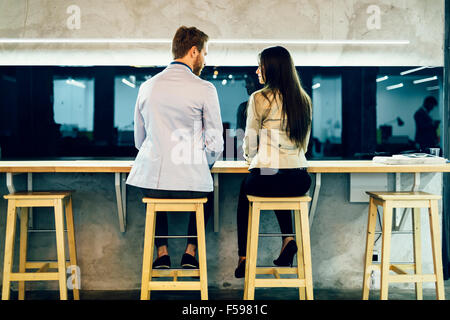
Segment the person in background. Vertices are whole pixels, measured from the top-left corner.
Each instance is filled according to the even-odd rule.
[[[236,117],[236,142],[237,160],[244,160],[242,152],[242,146],[247,116],[247,110],[248,100],[243,102],[239,106],[237,110]],[[247,92],[249,96],[254,92],[262,88],[261,84],[260,84],[256,75],[252,74],[247,74],[245,80],[245,85]]]
[[[136,147],[139,151],[126,183],[140,188],[144,197],[163,198],[194,198],[209,197],[205,207],[205,226],[212,211],[213,203],[212,198],[213,184],[210,169],[223,150],[223,130],[217,93],[213,84],[199,78],[208,52],[207,46],[208,36],[197,28],[181,26],[176,32],[172,44],[173,62],[159,74],[146,81],[140,86],[135,108],[134,134]],[[156,238],[157,258],[153,263],[153,268],[171,268],[167,238]],[[198,262],[195,257],[197,245],[196,238],[188,238],[187,246],[181,260],[181,267],[186,268],[198,268]],[[160,236],[167,236],[168,232],[167,212],[157,212],[155,235]],[[196,216],[192,212],[189,219],[188,236],[196,236]]]
[[[437,100],[433,96],[429,96],[424,99],[422,107],[414,113],[414,118],[416,126],[415,142],[418,147],[423,151],[427,152],[427,149],[438,146],[437,128],[438,128],[440,121],[436,120],[435,122],[429,115],[433,109],[438,105]]]
[[[246,195],[251,195],[267,197],[285,197],[302,196],[310,189],[311,179],[306,170],[308,164],[305,156],[310,136],[312,117],[312,110],[311,99],[302,87],[290,54],[285,48],[277,46],[264,49],[259,55],[259,66],[256,72],[260,83],[264,84],[264,88],[253,93],[250,97],[247,110],[247,117],[243,148],[244,152],[244,157],[249,165],[250,172],[242,182],[239,197],[237,212],[238,254],[239,256],[238,265],[235,271],[235,277],[242,278],[245,274],[245,267],[249,202]],[[298,249],[293,236],[283,236],[280,256],[273,263],[278,266],[290,266]],[[282,234],[293,234],[291,212],[275,211]]]

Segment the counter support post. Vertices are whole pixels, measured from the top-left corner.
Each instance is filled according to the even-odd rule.
[[[313,194],[312,202],[310,208],[309,220],[310,228],[311,228],[313,221],[315,213],[317,207],[317,203],[320,190],[321,186],[321,173],[316,173],[315,176],[315,184]]]
[[[219,175],[218,173],[214,173],[213,175],[214,183],[214,231],[216,234],[219,230]]]
[[[125,182],[126,174],[117,172],[115,174],[115,186],[117,205],[120,231],[123,233],[126,231],[126,186]]]
[[[14,185],[13,176],[18,174],[22,174],[22,172],[16,172],[18,173],[12,172],[7,172],[6,175],[6,180],[7,188],[10,194],[17,192]],[[33,190],[32,185],[32,181],[33,181],[31,172],[27,172],[27,191],[31,191]],[[29,208],[29,224],[28,226],[31,230],[33,227],[33,213],[32,208]],[[20,220],[20,214],[16,215],[18,216]],[[19,210],[21,209],[20,207]]]

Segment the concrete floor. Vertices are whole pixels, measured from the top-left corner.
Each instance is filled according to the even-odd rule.
[[[140,290],[133,291],[80,291],[80,300],[139,300],[140,296]],[[298,300],[298,290],[291,288],[258,288],[255,292],[255,300]],[[361,290],[344,290],[322,289],[314,289],[314,300],[361,300]],[[166,292],[156,291],[151,293],[152,300],[200,300],[200,292],[192,291],[183,292],[179,291]],[[221,290],[209,288],[209,300],[242,300],[243,294],[243,290]],[[59,300],[59,291],[26,291],[26,300]],[[389,300],[415,300],[415,290],[409,290],[393,288],[389,290]],[[435,289],[423,289],[424,300],[436,300]],[[445,281],[445,291],[446,299],[450,301],[450,280]],[[372,290],[370,294],[370,300],[379,300],[379,290]],[[17,291],[11,291],[11,300],[17,299]],[[72,299],[71,291],[69,291],[69,299]]]

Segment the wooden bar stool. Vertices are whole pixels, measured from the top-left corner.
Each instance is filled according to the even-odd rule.
[[[10,281],[19,281],[19,291],[18,296],[21,301],[25,298],[25,281],[49,281],[54,280],[59,281],[60,295],[60,300],[67,300],[66,266],[77,266],[71,192],[69,191],[42,191],[40,192],[18,192],[4,196],[8,201],[4,263],[3,285],[2,300],[9,300],[10,294]],[[28,209],[34,207],[54,207],[57,256],[57,262],[51,262],[47,261],[39,262],[27,262]],[[13,262],[15,233],[16,229],[16,213],[17,208],[21,208],[20,213],[20,253],[19,272],[12,272]],[[66,262],[65,254],[64,223],[64,206],[67,228],[67,233],[70,262]],[[74,299],[79,301],[79,289],[78,276],[74,267],[75,273],[73,291]],[[37,269],[37,272],[26,272],[27,269]],[[47,269],[57,269],[57,272],[48,272]]]
[[[150,300],[150,291],[155,290],[200,290],[202,300],[208,300],[208,290],[206,256],[205,231],[203,204],[207,202],[207,198],[189,199],[169,199],[143,198],[143,202],[146,203],[146,217],[142,275],[141,294],[141,300]],[[199,261],[199,269],[186,269],[152,270],[152,261],[153,257],[156,213],[157,211],[180,212],[196,212],[197,240],[197,246]],[[179,277],[199,277],[201,281],[177,281]],[[152,281],[152,277],[172,277],[173,281]]]
[[[381,269],[380,300],[388,300],[388,287],[389,283],[411,282],[415,283],[416,295],[418,300],[422,300],[422,282],[435,282],[437,299],[440,300],[445,300],[441,251],[440,240],[441,242],[438,208],[438,201],[442,197],[439,195],[435,195],[424,192],[365,192],[370,196],[365,258],[363,288],[363,299],[366,300],[369,298],[370,275],[373,270]],[[412,208],[414,259],[414,264],[390,264],[390,254],[392,219],[392,208]],[[434,274],[422,274],[422,259],[420,227],[420,208],[428,208],[434,270]],[[381,265],[372,264],[372,259],[377,212],[377,206],[383,206],[382,240]],[[389,275],[390,270],[398,274],[396,275]],[[412,275],[405,270],[413,270]]]
[[[265,197],[247,196],[250,203],[249,210],[249,218],[247,242],[247,252],[244,288],[244,300],[254,300],[254,295],[255,287],[299,287],[299,296],[301,300],[305,300],[305,288],[306,290],[306,299],[313,300],[313,288],[311,259],[310,240],[308,216],[308,204],[311,200],[310,196],[294,197]],[[257,257],[259,230],[260,210],[294,210],[295,226],[295,236],[298,249],[297,256],[297,267],[257,267]],[[256,279],[256,274],[273,274],[276,279]],[[281,278],[280,274],[297,274],[297,278]]]

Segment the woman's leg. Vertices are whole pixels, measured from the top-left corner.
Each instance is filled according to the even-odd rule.
[[[245,186],[248,176],[242,181],[241,185],[238,202],[237,213],[237,225],[238,247],[238,254],[241,260],[246,257],[247,238],[249,206],[249,202],[245,190]]]
[[[292,215],[292,211],[290,210],[274,210],[280,229],[281,233],[284,234],[293,234]],[[282,236],[282,239],[285,240],[288,236]]]

